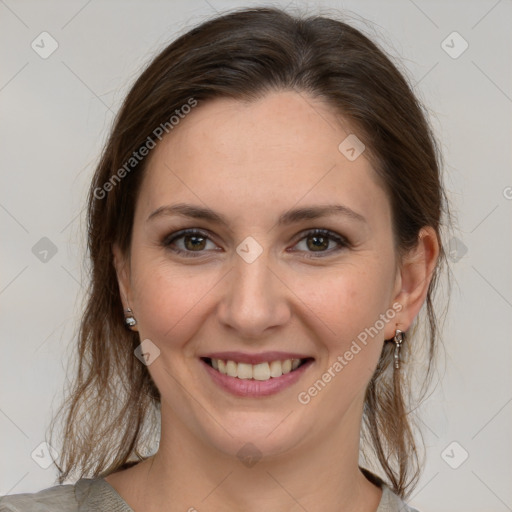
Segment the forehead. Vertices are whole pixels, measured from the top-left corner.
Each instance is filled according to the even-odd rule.
[[[389,208],[387,198],[364,152],[353,161],[338,148],[348,136],[353,137],[350,126],[334,113],[330,106],[316,99],[294,92],[275,92],[253,102],[243,102],[231,99],[217,99],[200,104],[154,149],[148,164],[139,197],[142,210],[146,211],[174,202],[177,198],[222,209],[226,215],[234,215],[241,220],[246,216],[249,221],[255,212],[271,214],[273,204],[281,212],[282,208],[319,203],[343,202],[356,211],[364,209],[367,213],[387,216]]]

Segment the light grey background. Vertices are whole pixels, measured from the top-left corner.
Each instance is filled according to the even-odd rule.
[[[0,0],[0,110],[1,180],[0,197],[1,246],[0,279],[1,349],[0,366],[0,494],[36,491],[55,484],[56,470],[40,468],[30,455],[43,442],[52,411],[59,403],[69,355],[73,347],[83,285],[84,208],[87,186],[112,120],[128,88],[146,62],[172,39],[219,11],[261,3],[220,1],[60,1],[56,2]],[[352,23],[370,35],[402,62],[422,99],[428,106],[445,156],[446,182],[459,227],[452,242],[451,265],[455,280],[449,317],[442,337],[446,350],[446,363],[441,371],[441,383],[422,408],[428,463],[410,504],[423,511],[512,511],[511,465],[512,455],[512,387],[511,383],[512,273],[511,221],[512,195],[511,153],[512,71],[510,22],[512,10],[511,0],[453,1],[354,1],[317,3],[293,2],[293,6],[315,13],[319,5],[346,13]],[[56,51],[44,60],[30,45],[39,43],[39,52],[49,51],[51,42],[42,32],[46,31],[59,43]],[[57,250],[53,256],[47,241],[39,242],[44,236],[51,240]],[[467,41],[468,50],[453,59]]]

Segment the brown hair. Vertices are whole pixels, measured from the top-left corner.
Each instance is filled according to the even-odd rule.
[[[411,386],[407,379],[407,350],[426,348],[426,370],[424,383],[430,382],[436,346],[437,322],[433,305],[433,293],[444,256],[440,238],[441,218],[446,203],[441,183],[439,153],[424,112],[406,79],[380,48],[352,26],[320,15],[304,18],[273,8],[244,9],[217,17],[185,33],[156,56],[133,85],[118,114],[90,187],[88,203],[88,248],[92,264],[88,299],[79,330],[78,367],[72,389],[60,412],[66,411],[58,481],[63,483],[70,473],[78,472],[80,476],[105,476],[147,456],[158,427],[159,394],[145,366],[132,354],[140,342],[138,334],[126,329],[112,254],[112,244],[117,243],[125,254],[129,254],[135,203],[148,158],[134,159],[134,155],[156,138],[157,127],[175,128],[168,121],[192,101],[202,102],[221,97],[251,101],[271,91],[293,90],[322,100],[347,122],[366,146],[377,174],[381,177],[391,202],[396,249],[399,255],[416,245],[421,227],[433,226],[439,238],[442,253],[430,284],[426,304],[425,334],[421,338],[408,336],[401,370],[393,371],[393,343],[385,343],[377,369],[368,386],[365,399],[363,429],[366,450],[376,456],[391,488],[405,499],[418,481],[421,466],[408,407]]]

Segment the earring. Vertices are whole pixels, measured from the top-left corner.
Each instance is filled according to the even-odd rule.
[[[129,308],[128,308],[124,310],[125,316],[125,322],[127,326],[131,328],[137,324],[137,322],[135,318],[131,309]]]
[[[400,351],[401,345],[405,339],[405,334],[402,330],[396,329],[394,339],[395,344],[394,359],[395,364],[394,362],[395,369],[399,369],[400,365]]]

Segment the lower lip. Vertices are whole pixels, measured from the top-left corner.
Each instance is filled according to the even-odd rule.
[[[243,397],[261,397],[273,395],[291,386],[298,381],[307,369],[313,362],[313,360],[309,360],[305,363],[295,370],[281,376],[262,381],[251,379],[241,379],[223,374],[216,370],[203,360],[200,361],[215,383],[225,390],[236,396]]]

